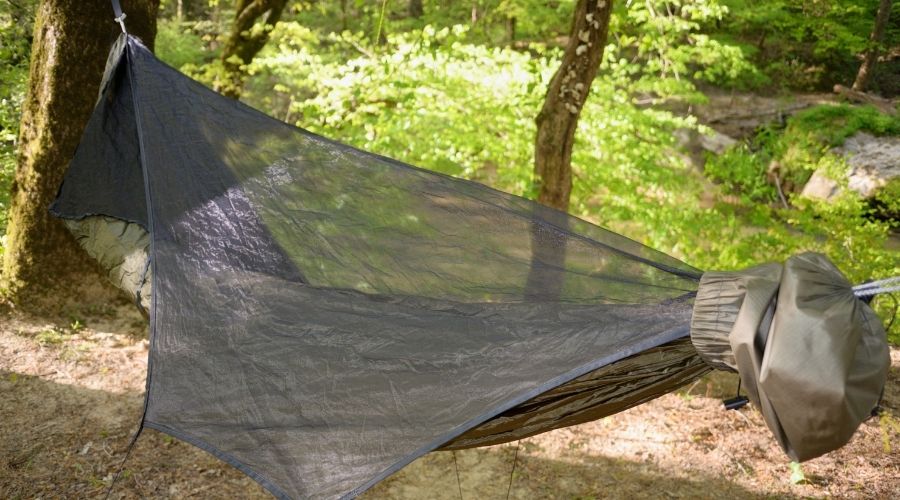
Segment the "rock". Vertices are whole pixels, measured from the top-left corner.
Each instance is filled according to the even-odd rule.
[[[811,198],[815,198],[828,200],[838,195],[840,191],[840,187],[838,182],[828,177],[820,170],[816,170],[812,175],[804,187],[801,194],[806,197]]]
[[[688,162],[701,171],[704,169],[707,153],[721,154],[738,142],[735,139],[712,129],[706,134],[701,133],[694,129],[685,128],[676,130],[674,133],[679,149],[684,152]]]
[[[877,137],[861,132],[847,139],[842,148],[835,150],[844,154],[851,168],[851,172],[849,176],[849,188],[859,193],[864,197],[872,197],[877,190],[893,178],[900,177],[900,137]]]
[[[900,177],[900,137],[877,137],[864,132],[859,132],[847,139],[840,148],[835,148],[833,152],[844,156],[850,168],[848,175],[848,187],[864,198],[870,198],[893,178]],[[808,197],[828,200],[838,195],[842,189],[839,183],[829,178],[818,169],[803,188],[802,194]]]
[[[720,133],[740,140],[754,137],[758,132],[759,127],[771,124],[784,124],[789,117],[810,107],[837,101],[838,95],[822,93],[810,94],[794,94],[788,97],[775,95],[759,95],[752,93],[725,92],[714,89],[709,89],[705,91],[707,102],[700,104],[679,101],[659,102],[651,96],[638,101],[639,105],[651,106],[663,109],[679,115],[693,115],[701,123],[715,129]]]
[[[711,134],[700,134],[699,140],[702,147],[707,151],[717,154],[721,154],[736,144],[737,142],[734,138],[716,131],[713,129]]]

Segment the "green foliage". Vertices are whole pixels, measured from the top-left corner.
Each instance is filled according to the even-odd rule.
[[[374,40],[380,24],[383,36],[420,30],[427,26],[439,26],[443,27],[466,24],[471,30],[470,38],[473,42],[494,45],[506,44],[517,41],[547,41],[568,32],[574,0],[561,0],[550,2],[543,0],[475,0],[467,2],[455,2],[423,1],[424,13],[419,19],[408,16],[408,1],[377,1],[349,0],[345,2],[323,2],[303,1],[294,4],[294,20],[303,26],[316,27],[321,33],[340,33],[347,31],[357,34],[368,45],[375,46],[387,40]],[[514,33],[509,29],[514,18]],[[386,9],[382,17],[382,5]]]
[[[626,71],[635,79],[634,91],[663,97],[690,96],[702,101],[704,96],[695,91],[695,82],[709,83],[732,88],[749,88],[763,83],[765,79],[746,58],[740,46],[716,38],[714,27],[728,17],[729,10],[718,0],[655,0],[645,2],[619,3],[609,31],[614,35],[614,49],[609,52],[607,59],[611,67]]]
[[[846,164],[830,149],[842,145],[847,138],[861,131],[879,136],[890,135],[900,135],[900,118],[887,115],[870,106],[853,106],[843,104],[814,106],[789,118],[784,128],[774,125],[766,126],[754,140],[757,160],[764,158],[768,161],[776,161],[784,184],[797,190],[803,186],[814,171],[820,169],[829,173],[831,178],[838,180],[846,178]]]
[[[164,19],[168,20],[173,19],[178,21],[182,21],[202,19],[208,19],[214,17],[221,12],[219,7],[235,3],[221,0],[160,0],[159,13],[160,20]],[[181,19],[178,19],[178,8],[180,4],[181,10]]]
[[[276,94],[251,88],[247,100],[265,105],[281,105],[274,113],[310,129],[345,141],[362,148],[383,153],[414,164],[453,175],[492,181],[505,189],[519,193],[526,192],[529,183],[534,127],[533,118],[541,102],[543,89],[552,72],[551,61],[507,49],[468,44],[464,40],[468,28],[461,26],[439,30],[430,27],[404,35],[387,35],[391,50],[367,54],[358,52],[365,42],[360,37],[346,33],[327,37],[324,43],[355,51],[356,55],[345,61],[327,54],[313,54],[306,44],[294,43],[298,38],[312,41],[312,35],[302,27],[288,23],[280,26],[273,37],[273,45],[253,65],[252,71],[277,77]]]
[[[895,177],[876,193],[873,202],[873,208],[877,214],[889,220],[900,221],[900,177]]]
[[[846,187],[848,166],[842,157],[832,152],[831,148],[842,144],[845,139],[859,131],[880,135],[900,135],[897,118],[885,115],[870,107],[824,105],[808,109],[790,118],[784,127],[767,126],[747,145],[737,147],[718,157],[711,157],[706,168],[707,175],[721,183],[726,192],[742,196],[738,206],[721,203],[715,209],[723,214],[731,213],[742,227],[726,234],[731,238],[727,243],[709,242],[710,249],[722,246],[717,265],[727,264],[726,268],[743,267],[754,261],[781,260],[801,251],[819,251],[829,256],[854,283],[900,274],[900,252],[889,248],[891,235],[900,228],[900,179],[895,179],[878,194],[873,202],[862,200],[849,189],[830,201],[807,199],[795,193],[787,193],[793,208],[783,209],[774,204],[774,188],[766,181],[769,165],[776,165],[782,176],[781,181],[799,191],[813,171],[820,169]],[[884,317],[892,315],[893,303],[889,296],[875,299],[876,310]],[[895,323],[888,337],[895,343],[900,343],[900,324]]]
[[[790,471],[790,482],[793,484],[805,484],[809,482],[804,473],[801,464],[797,462],[792,461],[789,465]]]
[[[801,136],[811,137],[818,142],[834,147],[839,146],[849,137],[861,130],[879,136],[900,135],[900,116],[894,116],[888,115],[871,106],[853,106],[845,104],[839,105],[823,105],[810,108],[799,113],[790,120],[786,133],[789,141]]]
[[[159,19],[157,29],[156,56],[178,70],[186,66],[193,66],[200,62],[209,62],[214,58],[214,54],[207,48],[202,37],[193,28],[193,23],[185,23],[167,19]]]
[[[16,161],[16,151],[19,127],[20,112],[25,95],[31,45],[31,31],[33,23],[34,0],[14,3],[8,2],[0,3],[0,79],[3,83],[0,87],[0,235],[5,234],[9,205],[10,188],[14,173]],[[0,239],[0,252],[4,249]]]
[[[813,169],[825,167],[837,173],[847,166],[828,150],[832,142],[861,129],[893,134],[895,127],[867,108],[833,106],[813,109],[790,120],[786,127],[766,127],[751,143],[711,159],[706,174],[721,184],[713,185],[678,153],[675,131],[699,128],[693,118],[646,106],[646,102],[704,100],[698,84],[736,87],[761,78],[737,46],[705,35],[730,14],[717,1],[696,1],[621,4],[604,64],[581,116],[573,159],[575,183],[570,211],[705,269],[733,269],[786,258],[795,253],[812,250],[826,253],[855,281],[899,273],[896,255],[885,249],[891,223],[872,219],[868,205],[849,196],[829,205],[789,196],[795,209],[780,208],[774,186],[767,181],[768,167],[775,161],[785,179],[801,187]],[[480,181],[509,192],[530,196],[533,158],[534,121],[549,80],[558,65],[559,49],[533,43],[524,51],[485,43],[485,31],[469,24],[442,28],[427,26],[400,31],[395,21],[386,22],[382,42],[375,44],[370,30],[331,32],[290,20],[279,24],[269,45],[249,68],[253,75],[243,99],[270,114],[321,134],[429,169]],[[739,201],[721,202],[723,192],[737,194]],[[426,2],[426,16],[442,8]],[[891,336],[900,343],[900,328]]]
[[[817,89],[828,90],[836,83],[851,84],[859,65],[858,55],[867,48],[879,0],[722,0],[732,14],[723,20],[719,32],[723,38],[734,38],[744,43],[759,68],[779,86],[794,89]],[[885,47],[895,46],[900,40],[900,24],[895,24],[887,33]],[[895,1],[894,15],[899,10]]]
[[[35,336],[35,340],[41,345],[44,346],[59,345],[63,343],[65,339],[64,333],[55,328],[49,328],[40,332]]]
[[[507,23],[505,35],[509,37],[508,23],[510,19],[515,19],[516,34],[515,38],[519,40],[546,40],[554,36],[566,34],[571,22],[571,14],[575,0],[563,0],[552,2],[544,0],[499,0],[495,9],[491,9],[487,4],[487,22]],[[439,21],[439,18],[431,21]]]
[[[858,54],[866,47],[877,1],[823,0],[800,2],[789,0],[654,0],[616,3],[603,65],[582,113],[573,158],[575,180],[571,212],[682,259],[702,269],[734,269],[784,259],[799,251],[825,252],[854,282],[900,274],[900,258],[887,242],[896,228],[900,181],[890,184],[875,201],[880,219],[868,203],[847,194],[828,204],[795,195],[813,170],[821,168],[840,179],[848,166],[829,150],[860,129],[878,135],[900,135],[900,122],[869,107],[819,106],[794,116],[783,126],[764,127],[751,142],[709,159],[704,173],[687,163],[675,138],[679,130],[703,130],[689,114],[674,113],[672,102],[703,102],[705,88],[750,89],[773,84],[794,89],[829,85],[855,74]],[[430,169],[483,182],[503,190],[531,196],[535,118],[569,30],[574,0],[478,0],[466,3],[425,1],[421,18],[408,17],[406,2],[349,0],[345,2],[294,1],[260,56],[247,68],[252,74],[242,99],[273,116],[336,139]],[[220,76],[217,52],[229,21],[228,2],[197,2],[176,22],[174,2],[166,2],[156,46],[161,59],[208,84]],[[0,75],[5,85],[0,87],[0,184],[11,172],[27,62],[31,22],[0,4]],[[783,208],[768,177],[773,168],[783,182],[791,208]],[[878,298],[875,307],[883,317],[889,317],[890,299]],[[900,320],[890,333],[892,341],[900,344]],[[897,40],[897,27],[891,27],[888,39]],[[1,186],[0,212],[8,191]]]
[[[746,145],[742,145],[736,148],[732,148],[721,155],[709,155],[705,167],[705,172],[708,177],[721,183],[725,189],[729,192],[741,195],[745,204],[755,202],[768,203],[774,201],[777,195],[776,189],[767,179],[767,156],[762,152],[754,152]]]
[[[706,165],[706,174],[712,179],[721,183],[728,192],[746,197],[745,202],[753,201],[767,203],[775,200],[776,192],[771,181],[767,179],[770,168],[775,167],[782,183],[788,191],[799,191],[815,170],[823,170],[836,180],[845,179],[847,167],[842,158],[831,152],[832,148],[842,145],[847,138],[861,131],[880,136],[889,135],[900,135],[900,118],[887,115],[870,106],[853,106],[843,104],[814,106],[789,118],[784,126],[770,125],[762,128],[757,136],[748,144],[731,150],[720,156],[711,156]],[[893,200],[887,200],[886,207],[894,206]]]

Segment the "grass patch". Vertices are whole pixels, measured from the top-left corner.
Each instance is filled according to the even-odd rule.
[[[820,143],[833,147],[840,146],[849,137],[860,131],[867,132],[877,136],[895,136],[900,135],[900,116],[891,116],[883,113],[873,106],[854,106],[846,104],[838,105],[820,105],[801,112],[792,117],[785,132],[785,140],[796,139],[798,135],[810,137]]]
[[[35,340],[42,346],[56,346],[62,344],[65,339],[65,334],[55,328],[48,328],[40,332],[35,336]]]

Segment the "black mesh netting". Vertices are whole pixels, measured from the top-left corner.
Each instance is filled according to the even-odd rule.
[[[136,223],[150,230],[153,290],[148,388],[144,425],[184,439],[237,466],[280,497],[353,496],[418,457],[490,421],[532,411],[545,402],[570,397],[571,382],[591,385],[591,374],[629,357],[640,377],[652,377],[660,345],[676,345],[686,366],[699,366],[685,338],[700,272],[670,257],[578,219],[487,187],[411,167],[292,127],[214,93],[155,59],[136,39],[123,37],[112,52],[102,95],[62,187],[53,212],[71,220],[100,214]],[[635,378],[619,377],[623,388]]]

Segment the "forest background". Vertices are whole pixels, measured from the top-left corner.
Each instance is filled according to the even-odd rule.
[[[900,275],[900,3],[887,0],[616,0],[606,25],[605,44],[591,47],[597,63],[574,113],[553,94],[554,75],[583,41],[572,25],[575,11],[599,0],[123,0],[132,34],[155,34],[155,51],[162,60],[214,89],[284,121],[373,152],[551,204],[704,269],[734,270],[808,251],[825,252],[854,283]],[[143,407],[148,352],[146,318],[107,285],[61,225],[45,213],[94,101],[108,35],[117,30],[106,0],[0,0],[0,289],[0,497],[97,498],[113,486],[116,498],[268,498],[256,483],[202,451],[158,433],[146,431],[123,469],[123,460]],[[734,396],[735,376],[716,372],[682,390],[605,419],[536,436],[516,445],[426,455],[371,491],[371,498],[545,497],[750,498],[786,497],[894,498],[900,490],[900,349],[894,348],[880,416],[864,423],[848,446],[801,466],[789,462],[769,434],[758,410],[724,411],[720,400]],[[538,147],[542,112],[550,104],[576,117],[570,164],[571,192],[548,200],[540,171],[549,151]],[[50,291],[53,308],[28,312],[36,302],[11,295],[8,283],[83,283],[77,292]],[[900,320],[894,321],[898,295],[884,294],[874,300],[892,344],[900,346]],[[73,59],[52,61],[66,70],[42,80],[51,70],[48,55],[55,42]],[[80,44],[42,35],[66,32]],[[89,273],[66,278],[67,267]]]
[[[854,167],[846,141],[868,133],[884,147],[899,149],[900,125],[895,99],[900,93],[900,6],[884,0],[635,0],[615,3],[600,67],[580,115],[572,156],[572,188],[568,211],[705,269],[736,269],[810,250],[826,253],[855,282],[900,274],[900,178],[895,165],[872,192],[862,194],[849,187]],[[575,0],[362,0],[278,2],[278,17],[252,19],[244,35],[263,35],[259,50],[246,61],[228,44],[244,2],[217,0],[162,0],[155,51],[167,63],[210,86],[282,120],[353,145],[429,169],[482,182],[505,191],[533,198],[538,196],[534,172],[536,119],[567,42]],[[0,7],[0,235],[5,230],[19,137],[19,119],[26,93],[36,1],[11,0]],[[827,198],[803,193],[812,177],[830,179],[836,187]],[[895,309],[894,297],[876,298],[876,309],[887,320]],[[879,37],[874,36],[877,15],[886,3],[890,15]],[[900,324],[894,322],[888,335],[894,344],[900,342]],[[875,55],[862,86],[860,71],[870,53]]]

